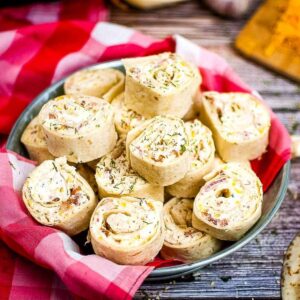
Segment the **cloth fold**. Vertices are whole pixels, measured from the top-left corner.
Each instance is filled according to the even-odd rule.
[[[54,82],[80,68],[94,63],[128,57],[149,55],[166,51],[176,52],[197,65],[203,77],[203,90],[255,92],[242,82],[229,66],[226,61],[217,55],[196,45],[180,36],[169,37],[163,40],[155,40],[131,29],[114,24],[103,22],[96,22],[91,21],[67,20],[50,23],[28,26],[13,30],[0,32],[0,68],[6,72],[0,72],[0,133],[8,134],[22,110],[44,89]],[[22,299],[29,295],[38,299],[66,299],[72,296],[89,299],[107,298],[112,299],[130,299],[154,267],[169,265],[171,263],[159,259],[148,266],[120,266],[95,255],[83,255],[74,241],[65,234],[55,229],[40,225],[32,219],[25,208],[20,195],[22,185],[27,175],[34,167],[33,162],[3,148],[0,153],[0,223],[0,261],[7,261],[0,265],[0,292],[4,299]],[[260,159],[252,162],[252,166],[262,181],[266,190],[284,164],[290,157],[290,142],[288,132],[272,112],[272,124],[268,151]],[[3,242],[20,255],[41,266],[32,265],[29,261],[10,252]],[[0,9],[0,30],[3,23],[3,13]],[[86,3],[103,2],[90,0]],[[42,279],[39,274],[45,274]]]
[[[108,20],[109,12],[103,0],[85,0],[83,6],[81,1],[67,0],[62,0],[60,1],[54,1],[39,3],[33,3],[25,5],[4,8],[0,9],[0,31],[4,31],[16,29],[30,25],[34,25],[46,23],[50,23],[65,20],[82,20],[94,22]]]

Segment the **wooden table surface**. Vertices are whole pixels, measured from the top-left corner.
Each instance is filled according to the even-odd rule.
[[[300,229],[300,160],[295,158],[292,162],[289,191],[279,212],[268,227],[253,241],[238,251],[222,260],[214,263],[189,277],[177,279],[176,281],[160,283],[144,283],[136,295],[136,299],[164,299],[168,298],[179,299],[195,298],[214,299],[218,297],[228,299],[233,298],[280,299],[280,277],[284,252],[293,237]],[[170,7],[148,12],[134,11],[127,13],[113,7],[110,21],[128,26],[157,38],[162,38],[168,35],[179,34],[221,55],[229,61],[232,66],[245,82],[260,92],[286,126],[290,133],[300,133],[300,86],[253,63],[242,58],[232,47],[233,40],[244,24],[246,19],[237,21],[221,18],[211,13],[199,0],[185,3]]]

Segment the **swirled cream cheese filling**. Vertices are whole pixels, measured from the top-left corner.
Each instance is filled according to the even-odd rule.
[[[127,132],[139,125],[143,122],[146,118],[140,114],[126,107],[124,103],[124,93],[122,93],[122,94],[115,98],[111,103],[114,108],[115,114],[115,123],[118,130],[118,126],[123,132]]]
[[[261,187],[256,180],[255,181],[252,174],[248,174],[247,170],[241,168],[237,169],[228,165],[226,165],[217,172],[214,177],[209,180],[201,189],[197,199],[199,197],[198,208],[204,219],[216,226],[222,227],[233,226],[247,220],[256,210],[261,201],[260,194]]]
[[[26,129],[30,130],[29,131],[28,135],[32,138],[32,142],[37,145],[41,147],[45,147],[47,146],[45,136],[43,131],[39,123],[38,122],[38,118],[34,118],[30,123]]]
[[[41,177],[35,184],[32,188],[32,195],[34,200],[39,203],[48,205],[52,202],[55,206],[55,202],[61,200],[68,199],[70,195],[70,190],[69,192],[68,184],[62,173],[57,171],[57,167],[55,166],[53,161],[53,169],[49,170],[44,170],[40,173]],[[55,199],[57,201],[52,201]]]
[[[110,198],[104,198],[102,203],[98,207],[93,217],[93,221],[91,223],[91,230],[100,240],[105,239],[110,243],[114,243],[117,246],[136,247],[145,244],[153,238],[159,229],[159,214],[155,212],[152,205],[142,198],[136,201],[127,201],[121,198],[120,199]]]
[[[27,179],[26,193],[30,196],[28,202],[29,207],[35,212],[35,216],[42,221],[46,220],[50,225],[54,225],[59,222],[61,218],[74,213],[79,210],[81,205],[89,201],[88,195],[83,191],[80,185],[80,182],[77,182],[75,178],[76,174],[75,168],[67,165],[64,158],[60,158],[53,161],[46,161],[48,167],[42,168],[40,166],[38,174],[32,175],[28,181]]]
[[[238,93],[219,94],[215,95],[212,93],[210,98],[210,93],[207,93],[206,98],[211,103],[211,109],[217,117],[221,134],[227,137],[228,140],[238,143],[247,140],[251,140],[259,137],[267,131],[269,130],[270,124],[270,119],[268,111],[257,101],[255,101],[251,95]]]
[[[101,88],[101,97],[107,92],[115,85],[120,81],[117,71],[109,69],[110,73],[105,69],[99,70],[88,70],[80,71],[72,75],[69,80],[68,92],[77,93],[81,93],[89,89],[97,87]]]
[[[115,119],[118,123],[118,124],[124,131],[128,131],[142,123],[145,119],[143,116],[137,113],[130,109],[128,109],[123,105],[122,109],[121,110],[116,112],[115,115]]]
[[[75,99],[74,97],[65,95],[52,100],[52,105],[48,105],[47,116],[42,122],[43,126],[47,128],[52,131],[56,131],[68,135],[79,135],[87,132],[101,126],[101,120],[105,120],[108,116],[109,104],[104,101],[91,100],[87,100],[85,96],[77,96]]]
[[[201,123],[199,120],[194,120],[193,122],[189,122],[185,123],[186,130],[189,137],[189,149],[192,154],[191,170],[199,169],[205,165],[214,154],[215,150],[212,137],[210,130],[203,125]]]
[[[167,210],[165,210],[164,216],[165,230],[165,241],[173,245],[187,245],[193,243],[202,238],[205,234],[198,230],[192,227],[192,218],[193,204],[193,200],[189,199],[181,199],[173,198],[176,200],[171,200],[173,205]]]
[[[156,162],[169,162],[185,153],[187,150],[189,143],[184,124],[182,120],[176,118],[160,117],[156,117],[148,126],[142,133],[139,137],[134,140],[130,145],[130,149],[134,154],[143,158],[147,158]]]
[[[166,94],[174,92],[179,87],[183,86],[189,83],[195,76],[194,71],[189,64],[181,59],[178,55],[171,53],[163,53],[157,56],[156,55],[157,59],[151,61],[147,61],[138,65],[134,66],[129,69],[128,75],[139,81],[142,84],[160,93]]]
[[[109,154],[101,158],[96,168],[96,179],[106,190],[116,194],[128,194],[135,190],[136,187],[146,184],[147,182],[141,177],[131,168],[126,156],[125,147],[123,143],[118,145],[120,151],[117,155]]]

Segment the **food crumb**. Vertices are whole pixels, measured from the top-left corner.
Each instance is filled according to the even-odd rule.
[[[220,276],[220,278],[223,282],[227,282],[231,280],[233,278],[230,276]]]

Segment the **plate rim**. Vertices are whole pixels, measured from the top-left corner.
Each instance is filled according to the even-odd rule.
[[[287,190],[289,180],[291,160],[288,160],[279,172],[283,171],[279,189],[276,195],[275,204],[273,208],[264,216],[265,220],[259,225],[259,221],[239,240],[218,252],[207,258],[190,263],[186,263],[174,266],[171,266],[154,269],[148,276],[147,281],[153,281],[173,278],[191,273],[196,271],[231,254],[244,246],[254,239],[272,220],[279,209],[285,197]],[[10,150],[15,141],[14,137],[16,133],[17,129],[24,118],[32,109],[39,100],[46,94],[56,89],[61,86],[69,75],[50,85],[34,98],[30,104],[25,108],[16,121],[9,134],[7,141],[6,148]],[[80,70],[91,69],[114,68],[119,68],[124,66],[121,60],[114,60],[108,62],[98,63],[82,68],[78,69],[72,73]]]

